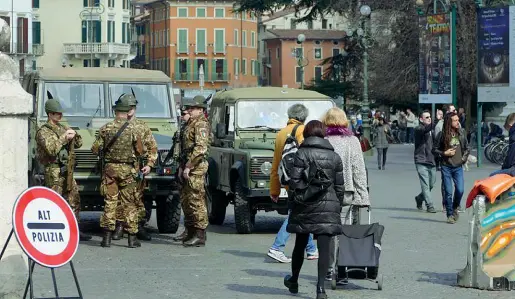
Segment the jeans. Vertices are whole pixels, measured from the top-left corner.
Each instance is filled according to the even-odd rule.
[[[291,234],[286,231],[286,228],[288,224],[288,218],[289,220],[288,216],[283,223],[277,235],[273,244],[270,249],[283,252],[286,244]],[[309,234],[309,238],[308,243],[306,247],[306,253],[311,254],[315,253],[317,249],[316,245],[314,243],[312,234]]]
[[[459,207],[463,196],[464,190],[464,184],[463,167],[461,166],[456,167],[450,166],[446,166],[442,165],[441,169],[442,177],[442,182],[444,186],[445,199],[446,205],[447,217],[453,216],[453,211]],[[454,198],[453,195],[453,182],[454,184]]]
[[[414,127],[408,127],[407,130],[406,139],[406,143],[414,143]]]
[[[506,174],[511,175],[511,172],[513,172],[509,169],[499,169],[501,170],[497,170],[493,172],[489,175],[490,177],[498,174]]]
[[[415,164],[421,186],[421,193],[416,197],[424,199],[422,200],[426,202],[426,208],[434,207],[431,197],[431,192],[433,188],[436,181],[436,168],[437,167],[423,164]]]
[[[378,154],[377,158],[378,162],[378,167],[381,167],[381,159],[382,161],[382,166],[384,167],[386,162],[387,154],[387,152],[388,148],[377,148],[377,152]]]

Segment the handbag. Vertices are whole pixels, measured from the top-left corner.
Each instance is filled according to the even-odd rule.
[[[361,135],[359,138],[359,139],[361,146],[362,152],[366,152],[372,149],[372,148],[369,141],[365,136]]]

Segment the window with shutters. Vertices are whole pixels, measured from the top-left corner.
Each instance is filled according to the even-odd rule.
[[[290,21],[290,29],[294,30],[295,28],[296,30],[296,24],[295,19],[292,18]]]
[[[245,47],[247,46],[247,32],[248,31],[244,30],[242,32],[242,46]]]
[[[240,70],[239,65],[239,58],[235,58],[234,61],[234,68],[233,72],[235,76],[239,74]]]
[[[247,73],[247,59],[243,58],[245,59],[242,59],[242,67],[241,71],[242,75],[246,75]]]
[[[107,21],[107,42],[111,42],[111,43],[115,42],[114,35],[115,30],[114,25],[114,21]]]
[[[86,7],[99,7],[100,3],[100,0],[83,0],[83,6]],[[124,2],[127,0],[123,0]]]
[[[334,56],[338,56],[340,53],[340,49],[336,48],[333,48],[332,50],[332,54],[333,58]]]
[[[215,18],[224,18],[225,16],[225,9],[223,8],[215,8]]]
[[[204,80],[205,80],[207,71],[206,59],[204,58],[196,58],[194,61],[193,71],[194,73],[194,80],[197,81],[199,80],[200,76],[200,68],[203,67],[204,76]]]
[[[224,59],[217,59],[215,64],[216,78],[215,80],[226,80],[227,76],[226,69],[226,60]]]
[[[315,76],[315,82],[319,83],[322,79],[322,67],[320,66],[315,66],[314,70]]]
[[[298,83],[301,83],[303,78],[302,78],[303,76],[302,67],[297,66],[296,69],[296,74],[295,79],[296,81],[294,82]]]
[[[178,35],[177,33],[178,39],[177,53],[188,53],[188,29],[178,29]]]
[[[126,42],[127,27],[127,23],[122,23],[122,43],[126,43],[127,41]],[[156,46],[157,44],[157,39],[156,41]]]
[[[239,46],[239,33],[238,29],[234,29],[234,45]]]
[[[327,29],[328,20],[327,19],[323,19],[322,22],[322,29]]]
[[[252,31],[251,34],[251,39],[250,43],[252,48],[255,48],[256,47],[255,43],[256,41],[255,39],[255,35],[256,35],[254,31]]]
[[[314,58],[318,60],[322,59],[323,57],[322,52],[322,48],[315,48],[314,51]]]
[[[206,53],[206,29],[196,29],[196,52],[199,53]]]
[[[108,3],[108,7],[110,8],[114,8],[115,6],[115,0],[109,0]]]
[[[33,21],[32,24],[32,30],[33,40],[33,44],[41,44],[41,25],[39,21]]]
[[[40,7],[39,4],[40,6],[39,2],[41,1],[37,0],[32,0],[32,8],[38,8]]]
[[[205,18],[206,16],[206,8],[202,8],[198,7],[196,9],[196,17],[199,18]]]
[[[186,7],[181,7],[177,8],[177,16],[180,18],[187,18],[188,16],[188,8]]]
[[[251,75],[254,76],[255,76],[256,72],[255,74],[255,60],[251,60]]]
[[[215,48],[214,52],[217,53],[225,53],[225,29],[216,29],[214,30],[215,36]]]

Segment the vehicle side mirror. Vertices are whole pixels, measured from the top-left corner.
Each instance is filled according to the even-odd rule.
[[[224,138],[226,137],[225,124],[221,123],[218,123],[216,126],[216,137],[220,139]]]

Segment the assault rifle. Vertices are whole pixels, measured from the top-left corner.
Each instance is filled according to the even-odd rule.
[[[72,138],[69,143],[69,147],[68,160],[66,168],[66,191],[70,192],[72,190],[73,182],[73,174],[75,166],[76,161],[75,146],[75,138]]]

